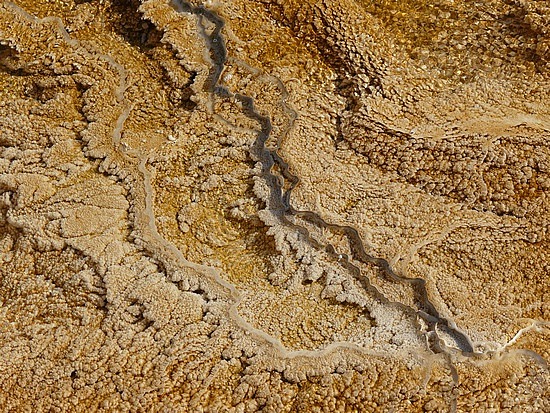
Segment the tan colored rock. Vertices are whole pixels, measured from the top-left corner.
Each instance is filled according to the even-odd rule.
[[[439,1],[283,1],[169,2],[165,0],[81,2],[22,1],[0,3],[0,411],[16,411],[351,412],[355,411],[542,412],[550,411],[549,336],[550,332],[549,235],[549,9],[543,0]]]

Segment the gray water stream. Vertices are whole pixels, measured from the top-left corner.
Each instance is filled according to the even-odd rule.
[[[214,97],[223,98],[232,98],[241,103],[243,114],[260,125],[257,138],[250,150],[250,154],[253,160],[261,164],[260,176],[267,182],[270,190],[270,209],[281,221],[285,225],[299,232],[315,249],[323,250],[349,270],[354,277],[359,280],[365,289],[381,302],[398,306],[406,312],[422,319],[428,325],[426,336],[429,348],[435,353],[447,353],[449,349],[440,335],[442,332],[451,339],[462,353],[467,356],[475,355],[472,343],[468,336],[459,330],[454,323],[441,315],[429,298],[425,280],[421,278],[411,278],[402,276],[395,272],[387,260],[370,254],[366,250],[358,231],[350,226],[327,223],[319,214],[312,211],[301,211],[293,208],[291,202],[292,191],[300,182],[299,178],[291,173],[289,166],[276,151],[266,148],[266,143],[272,134],[272,126],[270,118],[259,113],[255,107],[252,97],[230,91],[219,82],[227,60],[227,52],[222,32],[224,20],[214,12],[201,5],[197,6],[181,0],[172,0],[173,7],[180,12],[190,13],[197,16],[201,33],[209,50],[212,65],[203,89]],[[326,229],[346,236],[349,242],[353,259],[360,263],[374,265],[392,281],[413,285],[419,308],[415,308],[405,304],[391,301],[383,295],[345,254],[339,254],[331,244],[324,245],[312,237],[308,229],[292,222],[289,217],[296,216],[322,229]],[[276,165],[282,176],[278,176],[273,170]],[[212,27],[205,27],[208,21]],[[285,179],[288,185],[284,187]]]

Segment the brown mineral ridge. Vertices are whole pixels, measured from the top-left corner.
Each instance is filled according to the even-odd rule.
[[[190,13],[176,13],[167,0],[35,1],[0,2],[0,411],[362,412],[550,412],[550,286],[550,199],[550,8],[545,0],[430,1],[234,0],[201,4],[226,19],[223,35],[229,56],[220,80],[229,90],[251,96],[259,113],[270,117],[274,128],[267,146],[277,149],[300,180],[290,200],[296,209],[315,211],[328,222],[356,227],[369,254],[386,259],[398,274],[425,279],[428,297],[442,317],[452,321],[471,341],[475,354],[464,354],[450,335],[438,334],[440,352],[428,343],[427,327],[416,315],[417,297],[408,285],[387,279],[376,267],[350,260],[391,303],[372,296],[340,261],[315,246],[314,239],[348,255],[351,249],[343,235],[294,217],[285,222],[271,212],[264,182],[250,154],[259,125],[245,114],[236,99],[212,96],[204,87],[212,62],[200,26],[208,34],[213,24]]]

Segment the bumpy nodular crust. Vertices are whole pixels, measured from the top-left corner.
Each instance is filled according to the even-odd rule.
[[[550,160],[548,149],[548,8],[543,1],[423,3],[406,2],[256,1],[200,2],[132,1],[3,3],[0,7],[0,326],[0,407],[6,411],[92,410],[241,411],[550,411],[548,389],[548,199]]]

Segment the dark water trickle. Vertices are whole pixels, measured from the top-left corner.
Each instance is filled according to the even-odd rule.
[[[271,118],[262,115],[255,109],[253,98],[237,93],[233,93],[219,83],[220,77],[227,59],[227,52],[224,39],[221,33],[225,23],[216,13],[202,6],[196,6],[180,0],[172,0],[173,7],[180,12],[193,14],[197,16],[201,33],[206,42],[212,63],[207,81],[204,86],[205,91],[221,98],[234,98],[242,104],[242,114],[259,123],[260,127],[257,138],[250,151],[252,159],[262,164],[262,176],[270,187],[270,210],[279,216],[283,223],[301,233],[314,248],[322,249],[334,258],[338,258],[341,264],[346,268],[361,282],[365,289],[382,302],[398,306],[406,312],[414,314],[426,322],[430,334],[436,337],[435,343],[429,346],[435,353],[444,352],[439,342],[438,330],[445,332],[465,355],[474,355],[473,345],[466,335],[450,325],[450,321],[441,316],[428,297],[425,280],[421,278],[410,278],[401,276],[394,271],[387,260],[370,255],[366,250],[357,230],[353,227],[327,223],[321,216],[311,211],[298,211],[291,206],[291,192],[299,182],[299,178],[291,173],[288,165],[280,156],[276,150],[268,150],[265,145],[272,131]],[[338,253],[332,245],[323,245],[311,237],[307,229],[291,222],[287,216],[297,216],[321,228],[326,228],[346,236],[350,242],[354,259],[362,263],[375,265],[393,281],[412,285],[419,303],[418,309],[388,300],[361,272],[347,257]],[[272,170],[276,164],[284,179],[279,179]],[[289,184],[288,189],[282,188],[285,179]],[[214,27],[207,27],[207,23]]]

